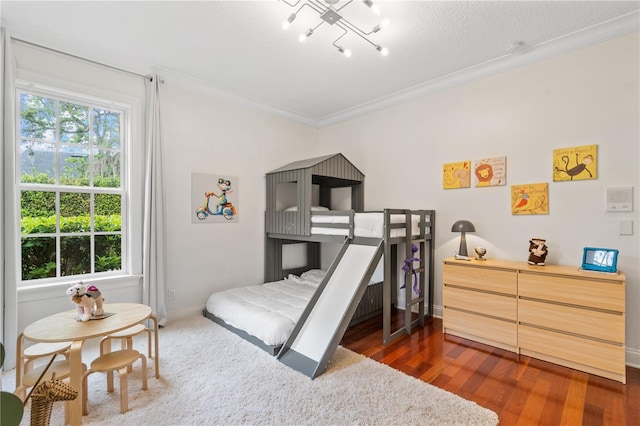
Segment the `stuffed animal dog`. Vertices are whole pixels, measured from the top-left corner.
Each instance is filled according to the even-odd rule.
[[[104,314],[103,305],[104,300],[98,288],[92,285],[86,287],[81,281],[67,289],[66,294],[71,296],[71,300],[77,305],[77,314],[76,319],[80,321],[88,321],[92,315],[98,316]]]

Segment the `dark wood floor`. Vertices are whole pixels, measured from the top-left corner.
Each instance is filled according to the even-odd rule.
[[[442,333],[442,320],[437,318],[430,319],[424,327],[415,329],[411,336],[405,336],[386,346],[382,344],[381,316],[349,328],[341,341],[342,346],[380,362],[495,411],[499,416],[501,425],[640,425],[640,370],[627,367],[627,385],[618,382],[557,365]]]

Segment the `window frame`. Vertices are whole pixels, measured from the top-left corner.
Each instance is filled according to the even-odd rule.
[[[130,169],[132,153],[133,118],[133,105],[108,97],[99,97],[76,90],[70,90],[18,80],[16,84],[16,109],[15,113],[16,129],[14,144],[15,184],[16,239],[17,261],[16,269],[17,287],[22,288],[51,285],[82,280],[101,281],[105,279],[131,276],[136,273],[132,269],[138,269],[132,262],[131,209],[129,201],[131,196]],[[90,108],[101,108],[120,113],[120,188],[114,188],[93,186],[93,172],[89,186],[60,185],[60,171],[56,168],[56,184],[22,183],[21,146],[22,136],[20,130],[21,113],[20,102],[22,93],[54,99],[58,102],[68,102]],[[118,270],[95,272],[96,261],[95,256],[95,236],[114,234],[119,232],[104,232],[95,230],[95,201],[91,203],[90,219],[92,225],[89,231],[76,233],[63,232],[60,228],[60,193],[115,194],[120,195],[120,208],[121,226],[119,231],[121,248],[121,268]],[[55,193],[56,213],[56,233],[36,234],[23,234],[21,227],[21,197],[24,190],[50,191]],[[56,250],[56,277],[22,280],[22,252],[21,248],[23,237],[51,236],[55,238]],[[61,237],[73,235],[91,237],[90,246],[91,273],[73,275],[61,275],[60,257],[61,253]],[[57,137],[53,143],[60,144],[59,123],[59,112],[56,116]],[[95,147],[90,143],[89,148]]]

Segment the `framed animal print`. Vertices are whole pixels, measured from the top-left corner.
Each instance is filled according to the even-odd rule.
[[[588,145],[578,147],[555,149],[553,152],[553,182],[563,181],[588,180],[597,178],[597,145]]]
[[[540,183],[517,185],[511,186],[511,209],[513,215],[540,215],[549,213],[548,194],[548,183]]]

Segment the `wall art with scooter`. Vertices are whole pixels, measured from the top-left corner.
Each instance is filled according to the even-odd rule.
[[[191,223],[233,223],[238,221],[239,180],[237,176],[233,176],[218,174],[214,174],[192,173],[191,180]]]

